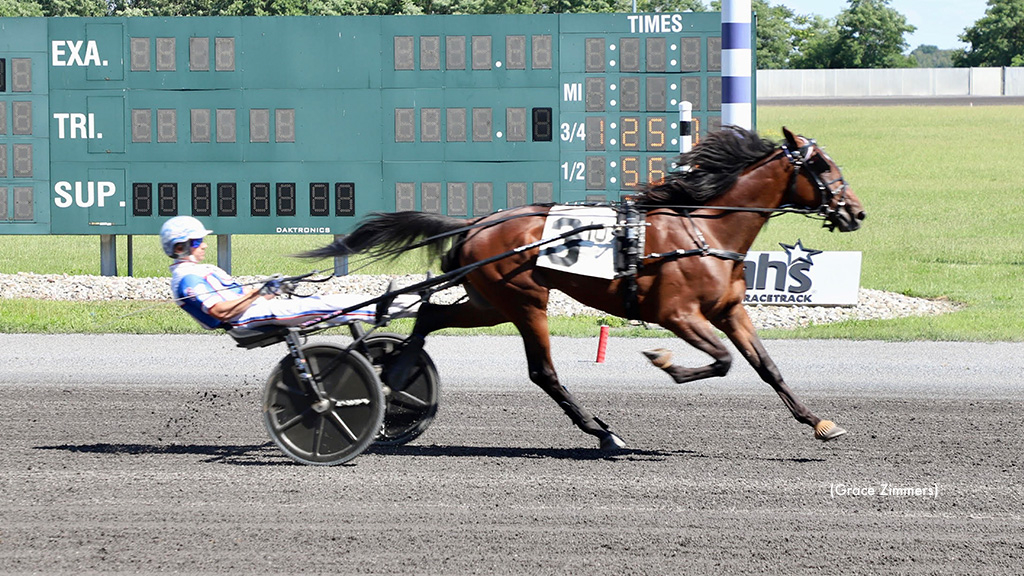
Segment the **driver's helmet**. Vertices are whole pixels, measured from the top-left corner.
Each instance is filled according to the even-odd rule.
[[[200,240],[207,235],[213,232],[205,228],[199,220],[190,216],[177,216],[166,221],[163,225],[160,232],[160,238],[163,250],[169,257],[174,258],[178,256],[174,249],[175,245],[193,240]]]

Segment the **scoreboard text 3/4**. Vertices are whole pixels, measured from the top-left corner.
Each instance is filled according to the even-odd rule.
[[[679,102],[692,102],[697,137],[719,128],[722,97],[720,17],[717,13],[290,18],[0,18],[0,234],[155,234],[166,217],[182,214],[200,217],[219,233],[345,233],[369,211],[419,210],[470,217],[533,202],[612,200],[666,174],[679,148]]]

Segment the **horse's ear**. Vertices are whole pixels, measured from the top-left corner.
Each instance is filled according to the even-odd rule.
[[[800,147],[793,133],[787,128],[783,126],[782,130],[787,144],[789,148],[793,149],[797,149]]]

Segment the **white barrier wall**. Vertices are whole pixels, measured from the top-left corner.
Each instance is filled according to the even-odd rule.
[[[1024,96],[1024,68],[918,68],[882,69],[779,70],[757,70],[757,95],[759,99],[776,98],[833,98],[926,96]]]

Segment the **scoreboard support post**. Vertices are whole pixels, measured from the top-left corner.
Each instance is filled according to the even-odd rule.
[[[117,276],[116,235],[110,234],[100,235],[100,273],[104,276]]]
[[[231,274],[232,251],[231,248],[231,235],[225,234],[217,234],[217,262],[219,267],[229,274]]]

